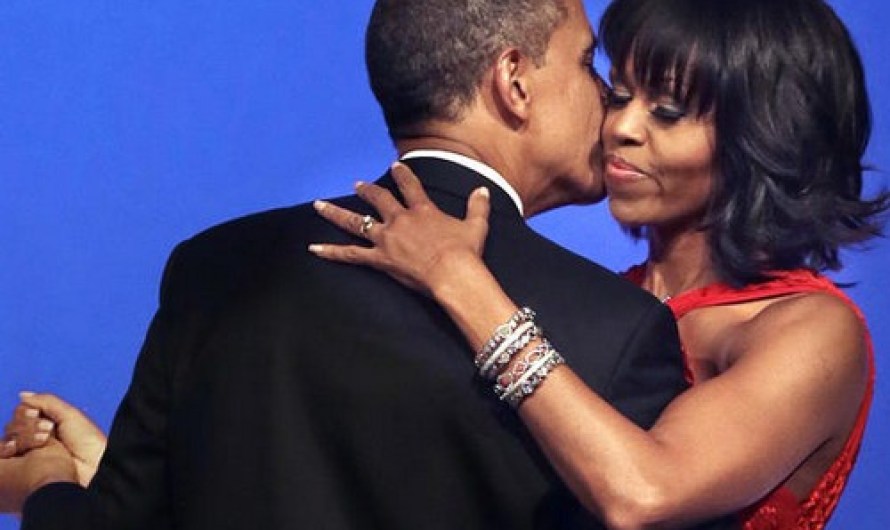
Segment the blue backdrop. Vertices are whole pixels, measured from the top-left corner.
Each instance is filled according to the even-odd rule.
[[[377,107],[367,87],[362,58],[363,30],[372,2],[177,0],[136,1],[130,0],[6,0],[0,4],[0,380],[0,417],[6,418],[20,389],[53,391],[82,406],[106,429],[128,382],[135,356],[156,303],[157,285],[165,258],[175,243],[201,229],[234,216],[349,191],[352,181],[378,176],[394,157]],[[868,253],[851,255],[840,280],[860,282],[850,293],[869,317],[878,352],[879,376],[877,395],[861,459],[831,529],[876,529],[890,528],[890,509],[885,500],[890,456],[883,446],[890,438],[890,302],[882,266],[890,263],[890,244],[879,240]],[[881,61],[889,50],[890,6],[878,0],[834,0],[833,4],[852,29],[867,63],[876,124],[868,161],[880,170],[869,175],[868,190],[890,185],[885,169],[890,167],[890,74]],[[642,251],[614,228],[604,207],[568,208],[533,221],[541,232],[580,253],[618,270],[641,259]],[[605,2],[588,2],[590,15],[597,18]],[[0,516],[0,530],[15,528],[15,519]]]

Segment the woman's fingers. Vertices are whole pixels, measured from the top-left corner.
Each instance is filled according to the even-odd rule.
[[[13,414],[13,418],[16,420],[22,420],[38,418],[41,414],[38,408],[29,406],[24,404],[19,403],[15,408]]]
[[[468,199],[466,216],[465,220],[472,223],[478,223],[481,221],[487,223],[490,211],[490,191],[484,187],[480,187],[472,192]]]
[[[10,458],[16,455],[17,451],[17,443],[15,439],[9,439],[11,440],[6,440],[0,443],[0,459]]]
[[[317,244],[313,244],[308,247],[309,251],[322,258],[332,261],[344,263],[375,266],[377,263],[375,249],[349,245]]]
[[[23,406],[33,409],[39,410],[42,415],[57,423],[61,423],[72,416],[84,414],[79,409],[70,404],[58,397],[52,394],[46,393],[23,392],[19,394]]]
[[[312,204],[320,216],[336,226],[356,236],[372,239],[371,233],[376,223],[370,216],[363,216],[329,202],[321,200],[317,200]],[[374,249],[351,245],[313,244],[308,247],[309,251],[320,257],[333,261],[355,264],[372,264]]]
[[[488,220],[490,212],[490,191],[484,187],[480,187],[473,191],[468,199],[466,216],[464,221],[469,231],[473,234],[475,241],[474,250],[479,255],[483,254],[484,243],[486,239],[488,231]]]
[[[355,186],[356,194],[375,209],[379,214],[385,223],[387,221],[404,210],[403,206],[393,195],[390,191],[375,184],[370,184],[362,182],[357,182]]]
[[[411,207],[431,201],[422,186],[421,182],[408,166],[397,161],[391,168],[391,173],[408,207]]]
[[[16,407],[12,419],[5,425],[3,442],[0,446],[0,457],[4,458],[20,454],[45,445],[49,439],[55,426],[54,422],[42,416],[39,410],[21,404]]]
[[[326,201],[318,200],[312,203],[319,215],[336,226],[344,230],[353,235],[373,241],[373,236],[374,228],[381,222],[375,220],[372,216],[359,214]]]
[[[408,204],[407,208],[401,206],[389,191],[374,185],[361,184],[357,186],[358,194],[385,214],[382,223],[326,201],[316,201],[315,207],[319,214],[333,224],[351,234],[362,237],[371,242],[373,246],[327,244],[323,243],[310,245],[309,250],[318,256],[332,261],[369,266],[386,273],[410,287],[430,294],[441,277],[439,264],[444,263],[443,255],[470,251],[478,256],[482,253],[488,229],[489,203],[489,190],[485,188],[476,189],[468,198],[465,219],[456,218],[443,212],[431,201],[414,174],[405,166],[397,164],[392,167],[393,176]]]
[[[98,463],[105,449],[106,441],[104,434],[81,410],[55,395],[47,393],[37,394],[30,392],[24,392],[20,394],[23,406],[39,409],[42,419],[50,419],[55,426],[52,439],[58,439],[73,456],[79,483],[84,486],[90,482],[97,469]]]

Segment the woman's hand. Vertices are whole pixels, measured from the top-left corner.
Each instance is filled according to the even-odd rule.
[[[50,442],[52,433],[71,454],[79,483],[85,487],[95,474],[100,460],[106,446],[106,438],[102,432],[90,419],[74,406],[51,394],[36,394],[24,391],[21,395],[21,402],[16,408],[12,419],[7,423],[4,433],[4,443],[0,449],[0,458],[7,458],[24,454],[32,450],[42,448]]]
[[[396,162],[391,172],[406,202],[405,207],[387,190],[375,185],[360,183],[356,185],[357,194],[376,209],[382,220],[378,221],[324,201],[316,201],[315,206],[320,215],[345,231],[368,240],[373,246],[314,244],[308,249],[320,257],[334,261],[368,266],[386,273],[407,286],[433,295],[451,280],[460,277],[461,268],[468,262],[481,262],[480,258],[488,231],[489,193],[486,188],[478,188],[468,197],[466,218],[462,220],[445,214],[432,203],[414,173],[405,165]]]
[[[48,442],[55,427],[55,423],[43,416],[39,410],[20,403],[14,410],[11,418],[6,425],[4,429],[3,443],[0,447],[0,458],[9,458],[21,455],[32,449],[42,447]]]

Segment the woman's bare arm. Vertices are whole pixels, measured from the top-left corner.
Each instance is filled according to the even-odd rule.
[[[567,367],[556,368],[536,392],[521,405],[518,412],[562,477],[583,503],[614,528],[674,527],[736,511],[754,502],[784,481],[817,448],[844,429],[861,399],[866,375],[863,329],[853,313],[839,301],[827,295],[810,295],[774,303],[738,332],[737,356],[741,359],[722,375],[695,387],[673,401],[650,431],[640,429],[595,394]],[[359,186],[358,193],[380,211],[383,223],[364,234],[376,245],[372,248],[314,245],[312,250],[324,258],[374,267],[387,272],[405,284],[427,292],[442,305],[466,337],[473,351],[478,351],[496,328],[518,310],[479,258],[484,237],[485,195],[471,195],[467,220],[454,219],[438,211],[406,168],[392,171],[409,205],[406,210],[386,191],[370,185]],[[359,235],[357,215],[322,202],[319,213],[336,224]]]

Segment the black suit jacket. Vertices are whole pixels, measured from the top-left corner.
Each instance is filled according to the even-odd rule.
[[[471,352],[457,329],[435,304],[373,270],[325,262],[305,250],[313,242],[356,242],[319,218],[309,204],[250,216],[213,228],[176,247],[165,272],[159,308],[137,362],[133,380],[115,418],[100,470],[87,491],[68,485],[50,485],[31,496],[25,509],[24,528],[203,529],[526,529],[601,528],[563,486],[511,410],[494,399],[489,385],[475,378]],[[684,384],[675,325],[667,309],[638,288],[529,230],[506,194],[491,185],[492,211],[485,260],[514,301],[534,308],[547,335],[585,382],[640,426],[648,427]],[[451,214],[463,215],[468,192],[487,181],[467,168],[436,159],[410,160],[436,204]],[[335,201],[348,208],[368,211],[354,195]],[[380,182],[393,189],[388,176]]]

